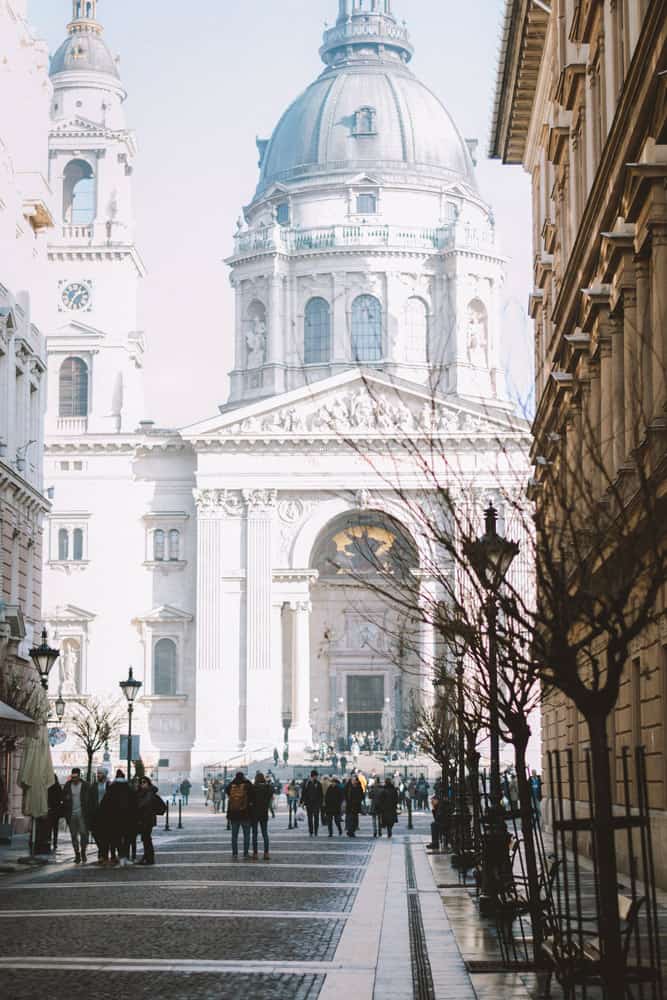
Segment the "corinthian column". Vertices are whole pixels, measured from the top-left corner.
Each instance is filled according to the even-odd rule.
[[[272,663],[272,634],[272,525],[277,493],[271,490],[242,491],[246,509],[246,656],[246,737],[249,744],[275,742],[276,736],[280,731],[281,677],[280,663]]]
[[[667,402],[667,226],[662,225],[653,227],[651,245],[651,271],[652,279],[651,288],[652,368],[653,421],[664,426],[665,420],[665,409]]]

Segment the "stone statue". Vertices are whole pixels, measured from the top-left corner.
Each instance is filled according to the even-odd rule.
[[[467,346],[469,363],[475,367],[488,368],[488,344],[486,311],[481,303],[472,302],[468,307],[467,314]]]
[[[252,325],[246,336],[246,342],[248,350],[247,364],[248,368],[256,368],[260,367],[264,364],[266,352],[266,323],[258,317],[252,319]]]
[[[394,734],[394,726],[390,704],[386,703],[382,714],[382,721],[381,726],[382,730],[383,742],[385,748],[391,746]]]
[[[357,394],[352,403],[351,410],[352,425],[359,429],[372,429],[375,424],[375,406],[364,390]]]
[[[61,686],[62,694],[67,695],[76,695],[77,691],[76,674],[78,662],[78,655],[76,650],[72,645],[68,644],[65,649],[61,658]]]

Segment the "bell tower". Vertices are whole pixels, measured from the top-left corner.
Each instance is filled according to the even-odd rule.
[[[97,0],[73,0],[72,19],[67,28],[68,36],[52,58],[50,72],[53,89],[49,151],[49,181],[55,195],[56,226],[49,246],[52,320],[48,346],[49,387],[46,429],[49,436],[128,433],[134,431],[143,416],[143,336],[137,328],[137,297],[139,283],[145,271],[134,241],[134,220],[132,204],[132,172],[137,149],[134,133],[126,127],[124,105],[126,94],[119,76],[118,64],[104,40]]]

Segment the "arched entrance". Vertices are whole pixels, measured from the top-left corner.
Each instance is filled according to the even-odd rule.
[[[395,589],[405,596],[414,579],[415,601],[418,597],[418,551],[409,533],[393,518],[378,510],[353,510],[336,516],[320,533],[312,549],[311,568],[318,571],[318,581],[311,586],[311,725],[315,742],[335,743],[339,748],[347,747],[354,734],[363,734],[385,747],[399,742],[410,728],[419,689],[418,625],[388,597]]]

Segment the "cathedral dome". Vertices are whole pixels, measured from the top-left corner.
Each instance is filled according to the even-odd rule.
[[[326,32],[321,54],[328,68],[287,110],[263,150],[258,196],[276,182],[288,184],[314,176],[366,171],[416,174],[447,181],[460,180],[476,188],[472,161],[466,144],[442,102],[416,78],[407,65],[413,53],[406,29],[395,20],[388,0],[358,0],[353,9],[343,0],[337,26]]]
[[[68,26],[69,36],[61,45],[51,59],[50,70],[51,78],[59,73],[82,72],[89,72],[105,74],[119,79],[117,63],[102,36],[102,27],[96,19],[96,2],[83,3],[78,0],[74,0],[74,14],[72,22]]]

